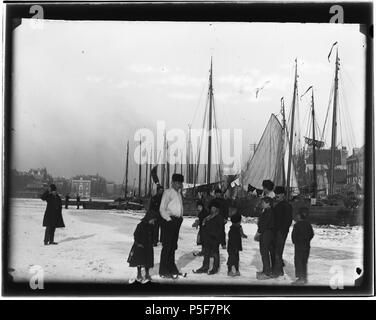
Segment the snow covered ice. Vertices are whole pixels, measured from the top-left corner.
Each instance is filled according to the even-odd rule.
[[[144,212],[88,210],[77,209],[73,206],[69,209],[62,209],[66,228],[57,229],[55,239],[59,244],[55,246],[43,246],[44,228],[41,226],[46,203],[38,199],[12,199],[10,209],[10,229],[9,268],[15,281],[29,281],[31,274],[29,269],[33,266],[41,266],[44,271],[44,281],[47,286],[49,281],[72,282],[81,281],[104,283],[129,283],[129,279],[134,278],[136,274],[135,268],[130,268],[126,260],[133,242],[133,232]],[[259,253],[259,244],[252,239],[258,228],[254,219],[243,219],[243,229],[248,238],[243,240],[243,250],[240,254],[240,277],[227,277],[227,250],[220,249],[221,268],[218,274],[210,276],[203,274],[193,274],[192,270],[201,267],[203,257],[195,257],[192,253],[201,249],[196,244],[197,229],[191,227],[195,218],[185,217],[180,232],[176,260],[178,268],[188,273],[187,277],[178,280],[160,279],[158,274],[161,246],[154,248],[154,267],[150,272],[155,282],[171,282],[205,284],[289,285],[294,279],[294,249],[289,232],[284,253],[285,269],[285,276],[282,278],[260,281],[256,279],[256,271],[260,270],[262,265]],[[345,286],[352,286],[359,276],[356,272],[357,267],[363,268],[363,227],[356,227],[314,226],[315,236],[311,243],[311,252],[308,264],[308,277],[309,285],[329,286],[334,272],[343,272]],[[226,227],[228,231],[230,223]]]

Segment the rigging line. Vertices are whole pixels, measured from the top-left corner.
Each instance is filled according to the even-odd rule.
[[[196,174],[196,179],[195,181],[197,182],[199,171],[200,160],[201,150],[203,143],[203,139],[205,127],[205,123],[206,121],[208,108],[209,96],[210,93],[208,92],[205,109],[204,115],[201,132],[202,132],[201,136],[197,145],[198,151],[197,160],[196,167],[197,165]]]
[[[216,130],[216,135],[217,155],[218,165],[217,163],[218,168],[217,169],[220,176],[221,164],[221,154],[219,138],[220,138],[218,132],[218,127],[217,120],[215,103],[214,96],[213,97],[213,104],[214,122],[214,127]]]
[[[194,121],[196,117],[197,113],[201,100],[204,90],[206,87],[207,86],[203,85],[201,91],[197,105],[192,119],[191,122],[191,126]]]
[[[333,99],[334,85],[334,80],[333,80],[329,96],[329,101],[327,109],[327,111],[324,123],[322,134],[321,140],[324,141],[326,130],[326,126],[330,109],[332,100]]]
[[[340,142],[338,142],[338,147],[339,145],[343,146],[343,133],[342,128],[343,130],[342,126],[343,128],[342,121],[342,116],[340,110],[341,110],[341,106],[339,100],[338,103],[338,115],[339,123],[340,131],[339,129],[341,137],[340,138]]]
[[[348,125],[350,130],[349,131],[350,136],[353,140],[354,146],[356,142],[356,141],[353,128],[351,119],[349,111],[347,98],[345,92],[344,81],[341,76],[340,79],[341,85],[343,89],[342,91],[341,89],[341,97],[343,98],[344,102],[344,113],[345,119],[349,122],[347,123]]]

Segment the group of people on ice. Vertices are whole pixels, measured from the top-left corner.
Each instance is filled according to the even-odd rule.
[[[137,226],[134,235],[134,242],[128,258],[130,267],[137,267],[137,281],[144,282],[152,281],[149,271],[154,265],[154,256],[153,247],[158,244],[159,226],[161,230],[160,239],[162,246],[159,270],[159,275],[163,278],[170,278],[175,279],[186,274],[181,273],[175,264],[175,252],[178,247],[179,232],[183,219],[183,202],[181,192],[184,177],[180,174],[173,174],[171,188],[165,190],[159,185],[157,189],[157,193],[151,200],[149,209],[144,217]],[[199,229],[197,243],[202,246],[202,250],[194,255],[203,257],[202,267],[192,272],[199,274],[213,275],[218,273],[220,265],[219,250],[221,245],[228,253],[227,267],[229,276],[240,276],[239,267],[240,253],[242,249],[242,238],[246,238],[241,225],[242,216],[235,206],[223,199],[221,190],[217,189],[215,193],[215,197],[206,204],[201,200],[197,202],[198,217],[193,226]],[[293,208],[286,199],[284,187],[275,187],[271,180],[263,180],[263,194],[261,200],[261,213],[258,219],[258,228],[253,240],[258,241],[263,268],[256,276],[260,280],[276,278],[284,275],[284,269],[283,253],[286,241],[293,218]],[[292,239],[295,249],[294,263],[296,279],[292,284],[307,284],[307,266],[310,248],[310,242],[314,235],[311,224],[307,220],[307,213],[301,209],[294,217],[295,222],[292,233]],[[226,245],[225,225],[230,218],[231,224]],[[210,270],[210,258],[214,259]],[[144,267],[145,274],[141,275]]]
[[[173,174],[171,188],[164,190],[162,186],[157,185],[157,194],[152,197],[149,208],[134,232],[134,242],[128,257],[129,266],[137,268],[137,281],[148,282],[152,280],[149,271],[154,265],[154,248],[160,240],[162,247],[160,258],[159,275],[163,278],[176,278],[187,275],[180,272],[175,262],[175,253],[178,247],[178,243],[180,228],[183,221],[183,201],[181,193],[184,177],[180,174]],[[248,237],[244,234],[241,224],[242,217],[236,206],[222,197],[222,191],[218,188],[215,192],[215,197],[206,203],[201,200],[197,202],[198,217],[193,225],[199,229],[196,243],[202,246],[202,250],[194,255],[203,257],[202,267],[192,271],[195,273],[213,275],[218,273],[220,265],[219,248],[227,249],[228,255],[227,263],[229,276],[240,276],[239,263],[242,247],[242,238]],[[272,181],[264,180],[261,201],[262,209],[258,219],[258,228],[253,240],[259,241],[259,247],[263,268],[256,276],[260,280],[276,278],[284,275],[283,251],[293,218],[293,209],[285,197],[285,187],[275,187]],[[310,242],[314,235],[311,224],[307,220],[307,214],[303,209],[294,215],[295,222],[291,236],[295,249],[294,261],[296,280],[294,284],[307,284],[307,266],[310,249]],[[49,188],[41,197],[47,204],[42,226],[46,227],[44,245],[56,245],[54,238],[55,228],[64,227],[62,212],[62,202],[56,190],[56,186],[52,184]],[[231,223],[226,244],[225,225],[230,218]],[[214,260],[210,270],[210,257]],[[145,270],[144,276],[141,269]]]

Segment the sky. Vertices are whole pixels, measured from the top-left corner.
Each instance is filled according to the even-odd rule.
[[[143,127],[156,133],[157,121],[165,121],[167,130],[174,128],[187,130],[189,125],[200,129],[205,107],[211,56],[213,60],[213,84],[218,128],[242,130],[241,145],[243,166],[250,156],[250,144],[258,142],[271,114],[280,112],[280,98],[284,97],[287,114],[291,107],[294,76],[294,59],[298,59],[298,83],[300,96],[309,86],[314,85],[316,115],[319,126],[323,128],[334,72],[334,55],[328,62],[328,53],[333,43],[337,40],[340,59],[340,109],[345,111],[339,141],[350,149],[364,145],[364,103],[365,37],[359,31],[359,25],[318,24],[145,22],[73,21],[44,21],[42,28],[36,28],[26,19],[14,30],[13,113],[13,148],[12,167],[20,170],[45,166],[53,176],[70,177],[77,174],[99,174],[117,183],[122,183],[125,170],[126,143],[129,138],[131,155],[139,143],[134,134]],[[299,100],[300,126],[304,135],[310,99],[306,96]],[[130,170],[130,181],[137,176],[137,165],[131,156]],[[256,99],[256,88],[264,86]]]

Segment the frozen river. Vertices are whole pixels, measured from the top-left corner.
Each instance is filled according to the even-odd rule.
[[[15,281],[29,281],[31,275],[30,268],[36,265],[43,268],[46,284],[50,281],[68,282],[73,281],[103,282],[108,283],[114,282],[127,284],[129,279],[135,277],[136,269],[128,267],[126,260],[133,242],[133,232],[143,213],[139,212],[87,210],[71,208],[62,210],[66,228],[57,229],[55,239],[59,244],[55,246],[43,246],[44,230],[42,224],[45,202],[35,199],[12,199],[10,211],[10,268]],[[203,257],[194,257],[192,253],[200,249],[196,244],[197,229],[192,228],[193,218],[185,218],[181,229],[176,257],[178,267],[184,272],[188,273],[187,277],[177,280],[167,280],[158,278],[159,261],[161,246],[154,249],[155,265],[151,273],[156,282],[178,281],[188,283],[211,283],[281,285],[290,284],[294,279],[294,250],[289,233],[286,244],[284,258],[286,265],[284,278],[260,281],[256,279],[256,273],[261,267],[258,243],[253,240],[257,227],[254,221],[243,221],[243,228],[249,239],[243,239],[243,250],[240,255],[240,277],[233,278],[227,276],[227,251],[220,249],[221,268],[219,273],[213,276],[193,274],[191,270],[200,267]],[[308,284],[328,286],[334,275],[343,277],[344,285],[353,285],[357,276],[356,267],[362,268],[363,254],[363,227],[342,228],[338,227],[318,227],[314,226],[315,236],[311,243],[312,248],[308,268]]]

